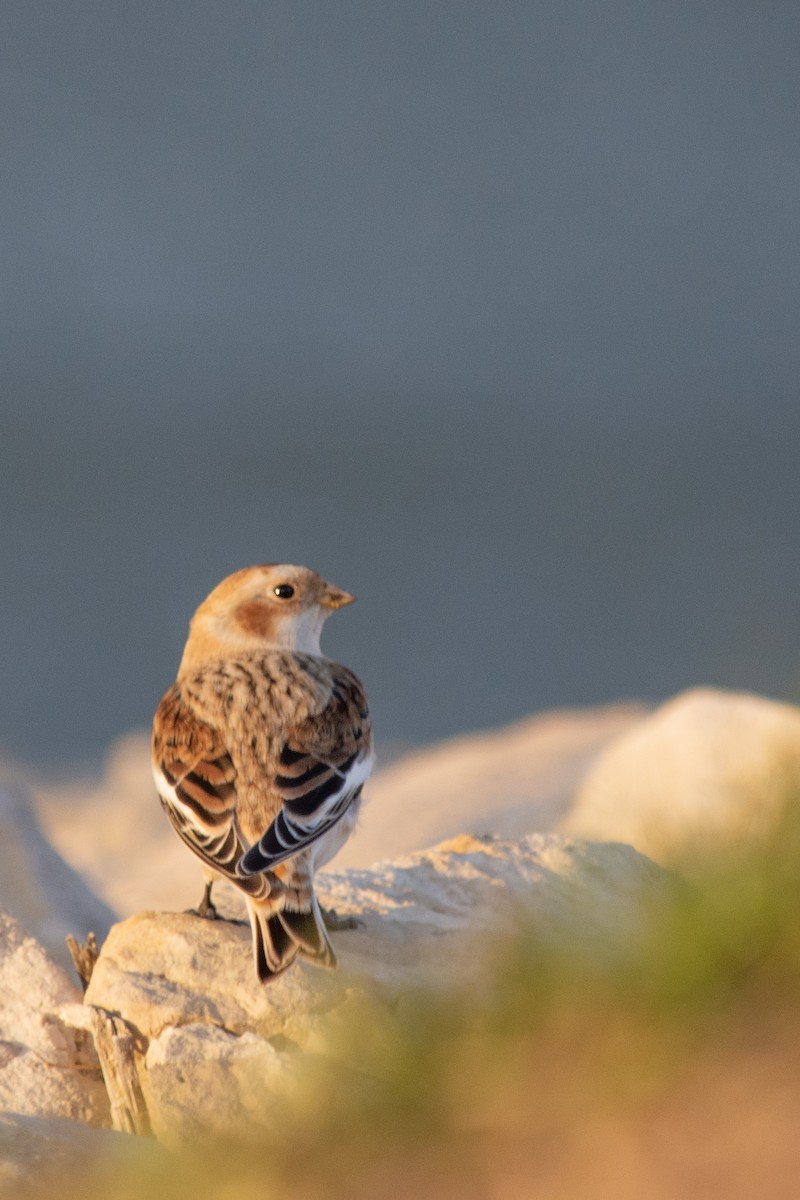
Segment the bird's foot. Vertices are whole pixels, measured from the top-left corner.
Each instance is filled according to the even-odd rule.
[[[328,931],[333,931],[350,930],[358,928],[363,925],[363,921],[353,916],[340,916],[334,909],[326,909],[320,905],[320,912],[325,926]]]
[[[207,883],[205,889],[202,899],[198,907],[187,910],[188,913],[195,915],[201,918],[212,920],[223,919],[213,902],[211,896],[212,883]]]

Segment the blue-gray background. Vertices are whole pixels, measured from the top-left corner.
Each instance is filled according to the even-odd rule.
[[[4,202],[0,585],[0,742],[4,751],[41,764],[91,762],[118,733],[145,725],[175,670],[190,612],[223,574],[257,560],[308,562],[362,599],[328,626],[325,648],[364,675],[383,739],[421,742],[555,705],[663,695],[700,680],[794,696],[800,667],[800,483],[798,479],[800,10],[795,0],[558,0],[342,0],[4,1],[0,23]]]

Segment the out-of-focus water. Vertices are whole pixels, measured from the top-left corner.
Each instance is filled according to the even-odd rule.
[[[117,734],[146,724],[175,671],[191,610],[226,572],[258,560],[307,562],[362,598],[328,624],[324,647],[363,674],[384,740],[425,741],[555,705],[663,695],[700,680],[793,697],[797,689],[800,490],[797,472],[800,280],[797,41],[800,19],[796,5],[588,3],[424,3],[91,5],[10,4],[4,9],[6,190],[0,510],[1,747],[39,763],[91,761]]]

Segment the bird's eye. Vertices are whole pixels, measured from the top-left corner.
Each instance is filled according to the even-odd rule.
[[[276,585],[273,590],[275,596],[281,599],[290,599],[294,594],[294,589],[291,585],[285,584]]]

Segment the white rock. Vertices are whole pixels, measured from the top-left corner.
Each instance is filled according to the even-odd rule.
[[[63,1010],[81,1001],[80,993],[63,970],[51,961],[41,946],[10,917],[0,914],[0,1110],[11,1110],[21,1114],[63,1117],[102,1125],[109,1122],[108,1102],[92,1040],[85,1032],[73,1028],[64,1020]]]
[[[577,786],[600,752],[617,737],[641,720],[648,710],[643,705],[615,704],[591,709],[560,710],[540,714],[496,730],[457,737],[407,755],[374,776],[365,789],[365,802],[356,835],[349,840],[332,865],[333,870],[369,866],[380,860],[420,850],[463,833],[489,833],[512,839],[533,832],[552,832],[571,804]]]
[[[94,1128],[75,1120],[56,1117],[40,1117],[0,1111],[0,1189],[10,1192],[11,1188],[28,1187],[37,1189],[34,1194],[61,1195],[65,1178],[73,1178],[88,1163],[95,1167],[101,1159],[118,1166],[145,1156],[151,1159],[160,1156],[152,1143],[146,1146],[125,1135],[106,1129]]]
[[[121,1014],[148,1038],[157,1037],[167,1026],[209,1022],[239,1034],[251,1030],[266,1036],[297,1038],[310,1015],[324,1011],[340,1001],[344,989],[355,984],[391,995],[419,983],[459,984],[465,955],[472,963],[492,941],[492,933],[528,916],[556,937],[578,937],[589,941],[636,925],[639,901],[665,877],[662,871],[627,845],[589,845],[554,835],[531,835],[516,842],[465,836],[373,869],[326,876],[320,880],[321,900],[342,916],[357,916],[358,927],[333,935],[341,968],[334,973],[300,963],[265,987],[256,982],[252,965],[250,928],[247,922],[205,921],[188,914],[139,913],[114,927],[104,945],[86,995],[86,1002]]]
[[[342,965],[394,991],[412,985],[445,986],[468,982],[495,932],[506,933],[524,919],[532,920],[546,937],[587,942],[632,933],[639,920],[642,897],[664,879],[651,862],[624,845],[592,845],[549,834],[532,834],[515,841],[465,835],[396,861],[379,863],[372,869],[327,876],[319,881],[325,902],[342,915],[356,915],[364,925],[348,935]]]
[[[107,1097],[99,1069],[90,1073],[48,1063],[35,1053],[18,1044],[2,1041],[0,1045],[0,1111],[10,1111],[33,1116],[59,1117],[94,1125],[107,1125],[109,1121]]]
[[[797,803],[800,774],[800,709],[753,695],[698,688],[677,696],[623,735],[602,754],[585,779],[572,811],[562,825],[564,831],[583,838],[625,841],[660,862],[675,863],[689,857],[750,845],[765,838],[775,829],[789,805]]]
[[[62,1024],[58,1016],[61,1007],[81,1001],[80,992],[62,969],[51,961],[41,945],[25,932],[13,918],[0,913],[0,1040],[17,1043],[34,1051],[47,1062],[57,1066],[96,1065],[88,1040],[77,1041],[72,1030]]]
[[[85,1002],[119,1014],[148,1040],[158,1038],[169,1026],[200,1025],[218,1026],[238,1035],[253,1031],[264,1037],[284,1035],[296,1040],[313,1014],[337,1003],[337,974],[300,964],[266,986],[260,985],[254,975],[249,924],[205,920],[183,913],[140,913],[114,927],[102,949],[86,994]]]
[[[576,941],[597,953],[637,936],[649,899],[663,894],[666,873],[627,846],[588,846],[553,835],[533,835],[516,842],[466,836],[378,868],[325,877],[323,901],[334,903],[340,915],[358,915],[359,927],[333,935],[341,967],[333,973],[300,963],[266,986],[257,983],[252,965],[249,926],[182,915],[142,913],[114,927],[103,947],[86,996],[86,1003],[118,1013],[140,1032],[144,1048],[138,1071],[152,1121],[162,1139],[173,1141],[193,1136],[206,1120],[221,1133],[229,1123],[269,1123],[273,1111],[272,1096],[283,1095],[305,1055],[333,1056],[331,1032],[364,1004],[393,1005],[410,987],[422,984],[438,987],[477,985],[497,941],[525,915],[556,942]]]
[[[278,1091],[283,1076],[290,1085],[294,1056],[276,1049],[269,1041],[250,1032],[238,1035],[214,1025],[190,1024],[178,1028],[170,1027],[149,1044],[142,1075],[153,1134],[166,1143],[192,1138],[214,1136],[236,1138],[249,1128],[280,1124],[280,1102]]]

